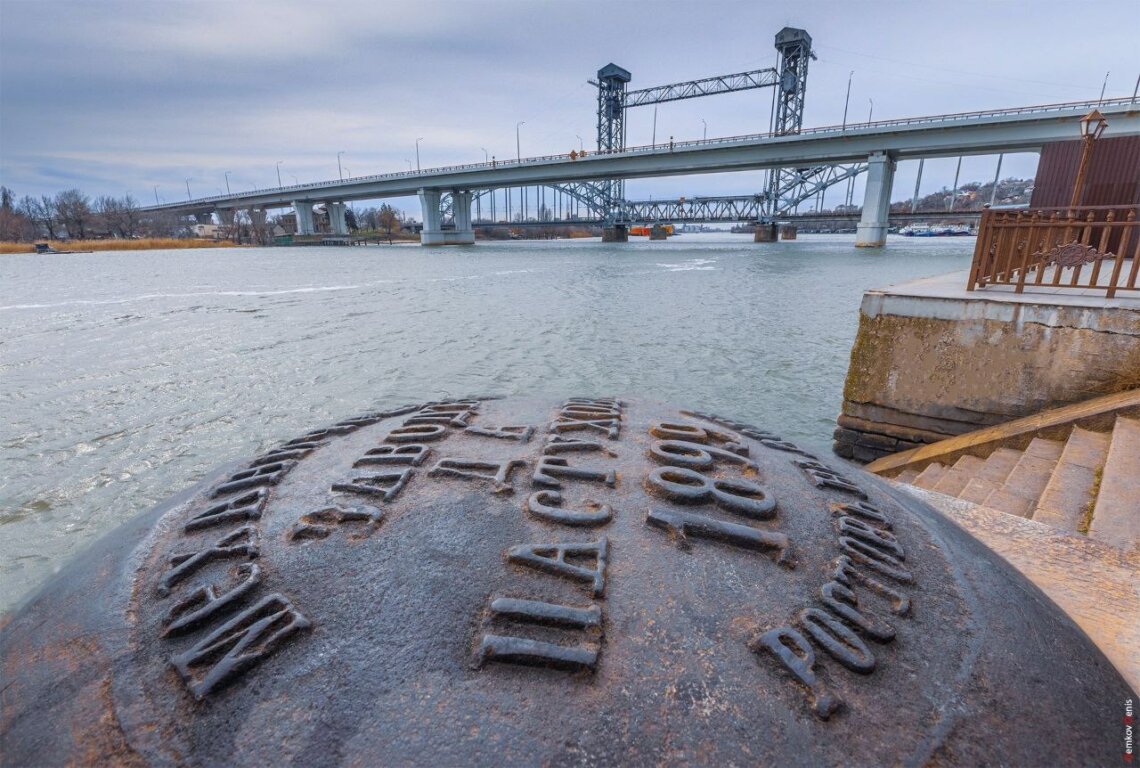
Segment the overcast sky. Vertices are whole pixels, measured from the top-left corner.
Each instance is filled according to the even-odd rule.
[[[579,0],[500,2],[226,0],[0,0],[0,181],[19,195],[51,194],[74,186],[92,196],[131,194],[141,202],[186,199],[186,178],[194,197],[218,194],[229,184],[234,191],[277,185],[277,160],[285,184],[337,178],[337,152],[346,177],[401,170],[415,163],[417,137],[423,167],[481,161],[485,151],[501,158],[514,156],[517,121],[523,156],[561,152],[595,143],[596,90],[585,82],[611,60],[631,71],[635,88],[776,65],[773,37],[784,25],[804,28],[812,35],[818,59],[810,64],[804,127],[840,123],[849,72],[853,72],[848,122],[866,121],[872,100],[875,119],[1097,98],[1108,74],[1107,96],[1131,96],[1140,71],[1138,0],[988,2],[911,0],[896,2],[636,2]],[[701,138],[705,120],[709,137],[767,131],[772,93],[768,89],[660,105],[657,116],[657,140]],[[630,181],[629,197],[752,193],[762,187],[760,173]],[[653,107],[641,107],[628,113],[629,145],[651,143]],[[927,162],[922,190],[932,191],[953,183],[954,159]],[[961,180],[993,178],[995,158],[967,158]],[[1007,157],[1001,176],[1032,176],[1036,156]],[[902,163],[893,198],[910,197],[917,163]],[[418,216],[418,205],[408,199],[401,204]]]

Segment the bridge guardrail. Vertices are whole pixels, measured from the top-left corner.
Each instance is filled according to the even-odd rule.
[[[885,128],[915,126],[990,118],[1055,113],[1136,105],[1140,108],[1140,103],[1132,97],[1039,105],[1007,109],[997,109],[910,118],[902,118],[804,129],[796,134],[763,133],[627,147],[621,150],[588,150],[579,156],[584,163],[598,156],[631,155],[702,148],[784,138],[852,133]],[[432,175],[567,161],[570,152],[517,159],[443,166],[416,171],[402,171],[280,187],[258,189],[235,195],[220,195],[144,208],[144,210],[178,209],[191,205],[209,205],[257,195],[268,195],[310,191],[353,184],[417,177],[429,179]]]

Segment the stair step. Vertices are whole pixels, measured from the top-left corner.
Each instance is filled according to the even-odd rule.
[[[1050,440],[1042,438],[1034,438],[1024,452],[1024,454],[1047,459],[1054,462],[1060,458],[1064,448],[1065,442],[1057,440]]]
[[[896,482],[911,483],[916,479],[920,471],[912,467],[908,467],[893,478]]]
[[[1033,514],[1033,520],[1067,531],[1077,532],[1091,498],[1096,472],[1102,467],[1108,452],[1110,437],[1108,433],[1098,433],[1074,427]]]
[[[987,507],[1022,517],[1029,517],[1033,512],[1048,482],[1052,472],[1063,450],[1064,442],[1034,438],[1013,467],[1002,486],[991,493],[982,503]]]
[[[1008,448],[998,448],[986,459],[975,477],[979,479],[991,481],[998,487],[1004,482],[1022,455],[1021,451]]]
[[[1089,533],[1089,537],[1125,549],[1140,545],[1140,420],[1118,417],[1111,438],[1107,458],[1104,466]]]
[[[959,458],[955,463],[938,481],[932,490],[951,496],[957,496],[965,487],[969,481],[975,477],[983,464],[984,460],[971,455],[966,455]]]
[[[934,462],[923,469],[915,479],[912,485],[932,491],[935,485],[947,471],[947,467],[940,463]]]
[[[977,504],[983,503],[992,493],[1000,488],[1000,483],[978,477],[974,477],[969,480],[961,491],[957,494],[957,498]]]

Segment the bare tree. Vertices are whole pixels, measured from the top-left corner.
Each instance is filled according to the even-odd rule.
[[[39,231],[33,236],[40,236],[44,233],[50,239],[57,239],[57,226],[56,211],[53,199],[45,195],[37,199],[30,196],[23,197],[18,205],[18,209],[33,222]]]
[[[399,229],[401,225],[399,212],[395,208],[388,204],[383,204],[380,208],[377,214],[377,222],[380,228],[387,236],[389,244],[391,244],[393,231]]]
[[[26,213],[13,205],[13,193],[9,188],[0,186],[0,241],[9,241],[13,242],[28,239],[34,236],[34,227],[33,223]]]
[[[59,220],[71,238],[84,239],[93,221],[93,214],[88,197],[76,189],[72,189],[58,193],[54,201],[57,214]]]

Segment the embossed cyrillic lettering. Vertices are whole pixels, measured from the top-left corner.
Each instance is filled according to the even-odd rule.
[[[282,594],[272,594],[235,616],[183,653],[171,657],[171,662],[181,676],[196,699],[201,700],[218,686],[254,666],[271,654],[292,634],[312,625]],[[209,664],[199,676],[195,672]]]
[[[593,430],[606,435],[611,439],[617,439],[620,432],[620,419],[580,420],[560,415],[557,420],[549,426],[551,430],[558,433],[586,430]]]
[[[304,442],[289,448],[278,448],[252,460],[249,464],[248,468],[254,468],[285,461],[296,461],[305,457],[323,443]]]
[[[679,440],[654,441],[650,448],[650,455],[660,463],[696,470],[704,470],[713,468],[717,460],[741,465],[747,470],[757,470],[758,466],[747,457],[747,448],[743,456],[741,453],[698,443]]]
[[[560,492],[542,490],[531,494],[526,503],[526,510],[535,516],[555,523],[572,526],[594,526],[606,524],[612,519],[613,511],[609,505],[599,505],[588,500],[585,503],[599,508],[594,512],[582,512],[558,508],[562,501]]]
[[[831,488],[847,492],[865,500],[867,496],[859,487],[843,476],[817,461],[801,459],[792,462],[803,470],[818,488]]]
[[[354,462],[353,466],[372,465],[403,465],[418,466],[422,464],[431,452],[431,448],[425,445],[412,443],[397,445],[384,445],[371,449],[361,458]]]
[[[334,506],[307,513],[294,525],[289,535],[290,540],[319,539],[327,538],[335,528],[344,525],[361,525],[363,534],[359,536],[350,536],[350,538],[361,538],[370,534],[384,520],[385,514],[375,507],[361,506],[346,509],[338,506]]]
[[[860,539],[871,545],[889,553],[899,560],[905,560],[905,554],[896,537],[890,532],[874,528],[863,521],[849,516],[843,516],[838,519],[840,534]]]
[[[217,504],[210,507],[186,523],[183,530],[189,533],[219,525],[260,518],[264,508],[268,494],[264,488],[259,488],[234,499]]]
[[[609,545],[607,537],[602,537],[599,541],[583,543],[567,543],[532,545],[520,545],[511,548],[508,553],[509,562],[534,568],[558,576],[591,585],[594,597],[600,597],[604,594],[605,582],[605,570],[608,558]],[[585,558],[594,560],[593,568],[589,568],[569,562],[568,558]]]
[[[889,554],[861,540],[850,537],[842,536],[838,540],[840,547],[853,561],[884,575],[892,578],[903,583],[912,583],[913,575],[903,566],[901,562]]]
[[[534,433],[534,427],[525,425],[513,425],[500,427],[482,426],[467,426],[464,433],[499,439],[513,440],[523,443],[528,443]]]
[[[892,530],[892,525],[888,516],[882,511],[866,502],[853,502],[833,505],[833,514],[842,515],[853,515],[864,519],[876,524],[884,530]]]
[[[233,570],[241,579],[236,585],[219,596],[213,584],[201,585],[182,600],[173,606],[163,620],[163,637],[176,635],[195,628],[218,612],[235,604],[252,591],[261,582],[261,571],[257,563],[243,563]]]
[[[216,497],[255,487],[275,485],[296,465],[296,461],[284,461],[267,464],[235,473],[226,481],[214,489],[212,497]]]
[[[557,435],[550,435],[542,453],[546,455],[555,455],[570,452],[585,452],[600,451],[612,457],[618,454],[601,442],[576,438],[568,438]]]
[[[347,483],[338,483],[331,486],[332,492],[351,493],[372,496],[379,496],[386,502],[392,502],[399,494],[413,475],[413,470],[409,468],[401,471],[385,472],[353,478]]]
[[[852,591],[842,584],[834,580],[822,585],[820,592],[822,602],[834,613],[859,629],[870,638],[882,643],[888,642],[894,639],[896,633],[892,627],[874,616],[861,611],[857,598]]]
[[[759,440],[762,445],[771,449],[801,455],[813,461],[818,458],[791,442],[768,437],[764,437]]]
[[[468,422],[476,413],[470,410],[465,410],[454,413],[442,412],[422,412],[407,419],[403,422],[404,427],[421,424],[437,424],[462,428],[467,426]]]
[[[703,444],[709,442],[709,435],[703,428],[690,424],[666,422],[658,422],[651,424],[649,430],[650,434],[660,439],[668,441],[675,440]]]
[[[647,478],[648,488],[658,495],[680,503],[694,503],[709,500],[713,501],[719,506],[746,517],[757,519],[769,519],[775,516],[777,504],[775,499],[764,486],[745,480],[725,480],[708,478],[690,469],[670,466],[654,469]]]
[[[510,481],[510,476],[514,468],[525,465],[525,461],[516,459],[500,462],[491,462],[461,459],[443,458],[428,472],[428,476],[450,476],[470,480],[485,481],[492,485],[494,492],[499,493],[510,493],[514,491]],[[487,472],[478,472],[483,469]]]
[[[601,621],[601,608],[593,604],[584,608],[531,600],[499,597],[492,600],[490,607],[491,613],[495,616],[528,623],[569,627],[581,629],[599,626]]]
[[[879,594],[891,602],[891,612],[901,616],[906,616],[909,612],[911,603],[909,598],[858,569],[850,557],[846,555],[837,558],[833,579],[851,588],[853,580],[857,582],[866,588]]]
[[[787,536],[781,533],[757,529],[750,526],[722,521],[702,515],[679,511],[650,509],[646,519],[647,524],[668,531],[682,548],[688,548],[687,536],[691,536],[722,541],[751,550],[775,550],[777,554],[775,561],[781,563],[789,563],[789,541]]]
[[[500,662],[531,666],[548,667],[573,671],[580,670],[593,671],[597,666],[598,652],[597,647],[583,646],[563,646],[552,643],[518,637],[489,634],[483,634],[480,648],[481,662]]]
[[[819,646],[846,668],[861,674],[868,674],[874,670],[876,661],[874,656],[861,638],[832,615],[818,608],[810,608],[802,611],[799,615],[800,622],[804,629]]]
[[[422,441],[436,441],[447,435],[447,427],[437,424],[414,424],[409,426],[402,426],[391,430],[385,438],[385,442],[398,443],[414,443]]]
[[[836,695],[829,692],[814,672],[815,658],[814,650],[800,632],[793,628],[785,626],[765,632],[749,644],[750,649],[758,654],[764,651],[771,653],[795,678],[809,689],[812,697],[812,712],[821,719],[826,720],[842,705],[842,700]]]
[[[616,470],[592,470],[570,467],[567,459],[553,456],[542,455],[532,477],[532,482],[537,485],[558,488],[562,487],[558,477],[564,477],[603,483],[612,487],[616,484]]]
[[[205,565],[215,560],[241,557],[249,559],[255,559],[259,554],[257,530],[252,526],[244,526],[220,538],[210,547],[194,553],[173,555],[170,560],[172,568],[162,577],[158,589],[159,594],[163,596],[168,595],[172,587],[192,574]]]

